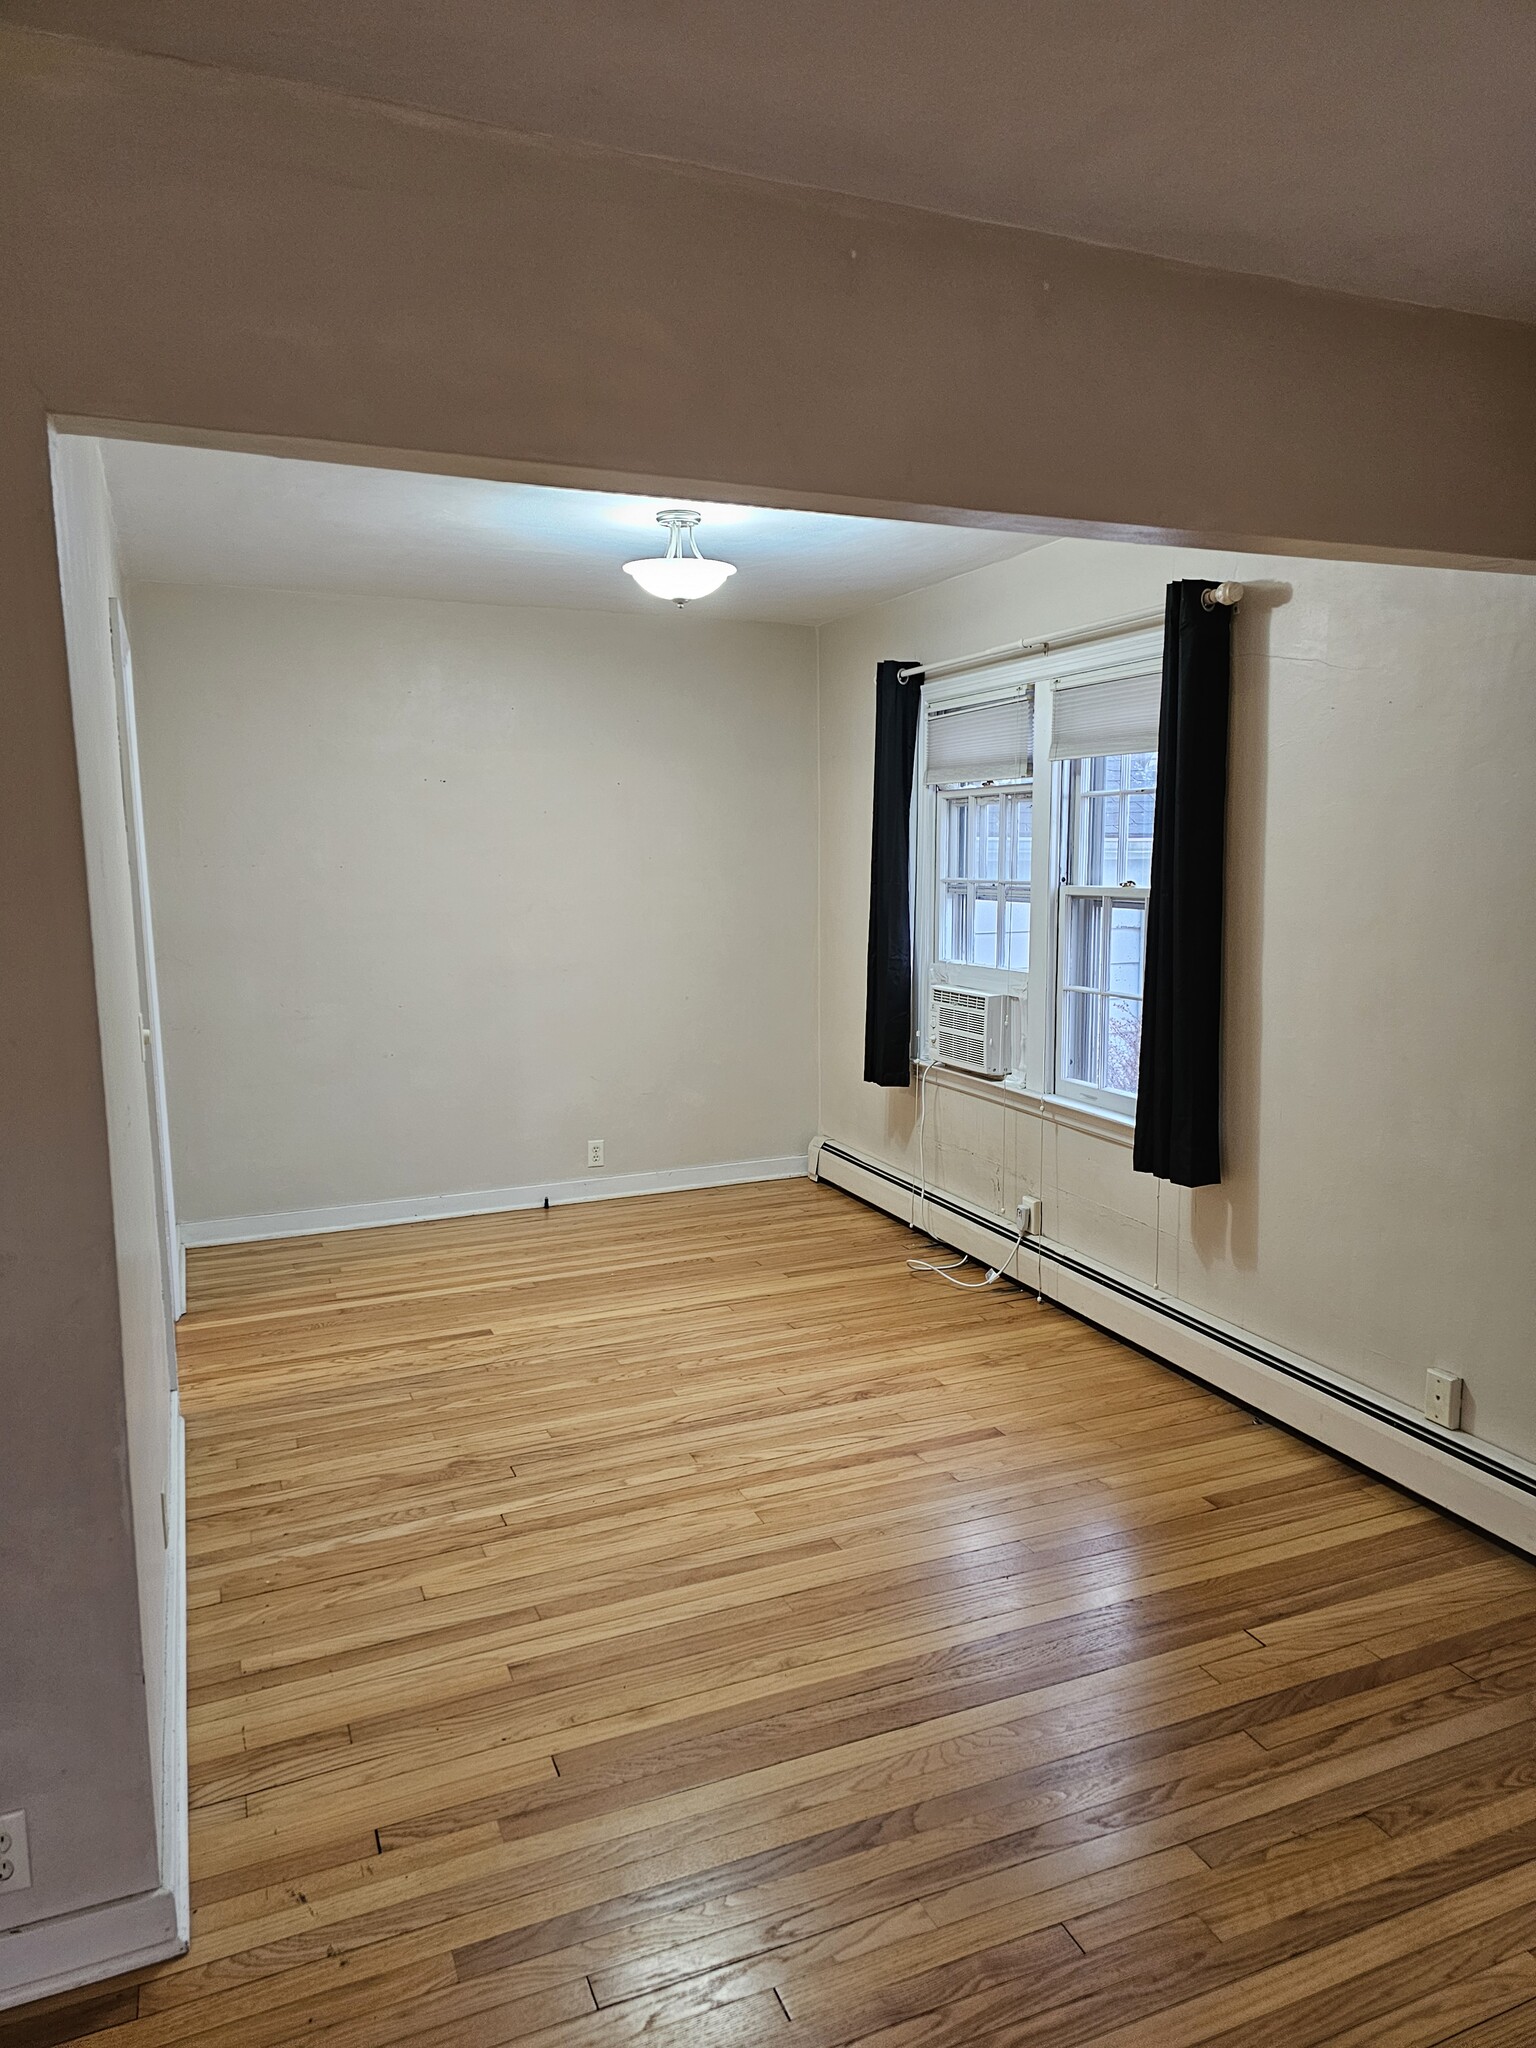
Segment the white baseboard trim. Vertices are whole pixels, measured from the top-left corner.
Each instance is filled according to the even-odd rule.
[[[1049,1238],[1031,1237],[1000,1269],[1050,1299],[1251,1407],[1530,1554],[1536,1554],[1536,1466],[1463,1433],[1440,1430],[1406,1405],[1122,1275]],[[917,1186],[895,1169],[820,1137],[810,1148],[810,1172],[990,1265],[1012,1244],[1016,1227],[935,1190],[920,1201]]]
[[[178,1935],[183,1947],[190,1941],[186,1525],[185,1502],[185,1426],[173,1391],[167,1472],[166,1507],[168,1533],[165,1629],[165,1655],[158,1842],[161,1889],[169,1891],[175,1903]]]
[[[582,1202],[799,1177],[806,1173],[806,1155],[800,1154],[629,1174],[603,1175],[478,1191],[188,1222],[179,1226],[183,1246],[194,1247],[272,1240],[451,1217],[462,1217]]]
[[[77,1989],[183,1953],[187,1941],[179,1926],[178,1904],[170,1889],[163,1888],[40,1922],[0,1937],[0,2011]]]

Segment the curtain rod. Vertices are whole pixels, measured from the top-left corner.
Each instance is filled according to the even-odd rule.
[[[1003,660],[1043,654],[1065,647],[1136,629],[1148,628],[1164,623],[1164,610],[1113,619],[1090,627],[1046,638],[1010,643],[964,657],[957,657],[929,665],[918,664],[898,671],[898,683],[905,684],[915,675],[933,678]],[[1240,604],[1244,593],[1243,584],[1225,581],[1202,593],[1202,605],[1207,609]]]

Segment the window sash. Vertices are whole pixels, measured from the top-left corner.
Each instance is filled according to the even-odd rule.
[[[1137,1088],[1121,1088],[1111,1079],[1105,1050],[1113,1013],[1134,1012],[1139,1044],[1144,988],[1147,888],[1126,885],[1087,885],[1064,882],[1059,886],[1056,957],[1056,1082],[1058,1094],[1109,1108],[1123,1116],[1135,1102]],[[1140,912],[1141,970],[1135,991],[1114,987],[1115,908],[1134,905]],[[1076,958],[1071,926],[1074,904],[1096,903],[1101,908],[1091,964]],[[1092,979],[1069,978],[1069,963],[1081,969],[1091,965]]]
[[[1068,815],[1066,879],[1073,884],[1110,887],[1134,881],[1132,847],[1146,849],[1137,864],[1144,868],[1146,879],[1137,886],[1149,884],[1156,787],[1155,779],[1127,781],[1124,787],[1094,787],[1088,779],[1094,758],[1081,758],[1066,763],[1065,807]],[[1088,873],[1095,854],[1101,857],[1106,840],[1105,825],[1112,814],[1115,820],[1116,873],[1110,880]],[[1139,807],[1145,830],[1137,834],[1129,830],[1135,815],[1133,806]],[[1144,756],[1107,756],[1129,763]]]
[[[1055,1092],[1123,1116],[1133,1112],[1137,1091],[1131,1044],[1139,1046],[1145,969],[1146,927],[1156,788],[1156,755],[1143,746],[1135,751],[1069,756],[1057,768],[1055,793],[1063,836],[1058,874],[1051,1001]],[[1126,922],[1115,915],[1117,906],[1136,906],[1140,968],[1134,989],[1124,985],[1126,962],[1114,958]],[[1081,957],[1090,922],[1095,956]],[[1098,906],[1091,921],[1079,906]]]
[[[1027,885],[948,879],[938,883],[938,935],[934,961],[945,966],[984,967],[1019,977],[1028,974],[1030,892]],[[990,923],[993,959],[978,958],[978,905],[995,909],[996,916],[980,920],[983,926]],[[1023,919],[1009,917],[1010,910],[1023,909]]]
[[[1006,785],[961,786],[940,784],[935,790],[933,964],[1004,976],[1009,986],[1022,986],[1027,976],[1033,847],[1033,785],[1026,780]],[[992,960],[976,958],[981,929],[990,922]],[[996,855],[984,864],[980,850],[991,843],[991,834],[983,829],[996,816]],[[1023,909],[1023,919],[1009,913]],[[995,905],[990,920],[984,913]],[[977,872],[985,864],[990,872]]]
[[[1030,885],[1032,866],[1033,785],[1026,780],[1007,785],[942,785],[937,790],[940,812],[936,841],[937,871],[940,882],[976,882],[994,886],[1008,884]],[[993,872],[980,873],[973,852],[983,839],[979,821],[994,806],[997,812],[997,861]],[[1029,806],[1029,821],[1025,830],[1019,831],[1019,814]],[[957,840],[965,850],[957,862],[952,856]]]

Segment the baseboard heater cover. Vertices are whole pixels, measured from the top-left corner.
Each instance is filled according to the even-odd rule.
[[[1020,1254],[1003,1269],[1023,1284],[1224,1392],[1529,1553],[1536,1554],[1536,1468],[1475,1439],[1439,1429],[1406,1408],[1303,1358],[1292,1356],[1084,1257],[1046,1236],[1026,1236]],[[1015,1228],[951,1196],[924,1188],[896,1170],[823,1138],[810,1149],[811,1173],[979,1257],[993,1255],[973,1242],[980,1232],[984,1247],[1013,1245]]]

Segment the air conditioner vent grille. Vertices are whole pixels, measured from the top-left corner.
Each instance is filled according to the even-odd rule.
[[[951,987],[936,983],[930,987],[928,1044],[929,1058],[972,1071],[996,1075],[1008,1072],[1010,1064],[1010,999],[1006,994]]]
[[[985,1048],[985,1034],[968,1035],[945,1029],[941,1027],[938,1036],[938,1055],[940,1059],[970,1065],[984,1064]]]

